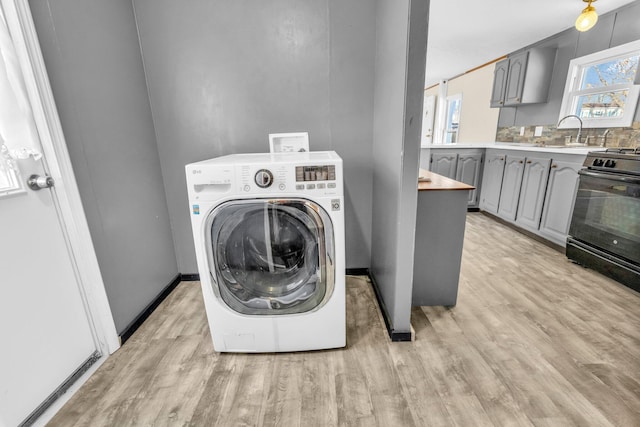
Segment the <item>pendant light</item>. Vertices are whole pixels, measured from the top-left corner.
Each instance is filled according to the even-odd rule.
[[[598,16],[594,7],[590,4],[598,0],[584,0],[582,1],[588,3],[588,6],[582,10],[582,12],[577,19],[575,23],[576,30],[583,32],[587,31],[593,27],[596,23],[598,19]]]

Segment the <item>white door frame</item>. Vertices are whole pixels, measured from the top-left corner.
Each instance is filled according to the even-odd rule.
[[[28,0],[0,0],[21,67],[44,155],[44,167],[48,174],[52,176],[55,182],[52,196],[61,220],[61,227],[67,239],[71,257],[75,262],[75,267],[80,283],[80,290],[99,349],[103,355],[111,354],[121,347],[108,301],[98,262],[75,178],[61,125],[28,2]]]

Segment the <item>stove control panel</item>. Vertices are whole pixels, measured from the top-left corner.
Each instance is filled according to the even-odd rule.
[[[589,169],[613,173],[634,175],[635,176],[640,175],[640,153],[635,151],[631,152],[623,151],[625,152],[593,152],[588,154],[583,165],[584,166]]]
[[[615,168],[616,164],[616,160],[610,159],[595,158],[592,162],[592,166],[599,167],[611,168]]]

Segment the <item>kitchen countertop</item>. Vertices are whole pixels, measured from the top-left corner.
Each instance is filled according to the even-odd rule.
[[[603,147],[592,146],[586,147],[551,147],[537,146],[529,144],[515,143],[505,143],[496,142],[492,143],[468,144],[446,144],[430,145],[421,148],[438,149],[500,149],[535,152],[554,153],[585,155],[592,151],[602,151],[606,149]]]
[[[419,172],[419,177],[425,177],[431,179],[431,181],[418,181],[418,191],[431,191],[454,190],[472,190],[476,188],[474,187],[431,172],[421,168]]]

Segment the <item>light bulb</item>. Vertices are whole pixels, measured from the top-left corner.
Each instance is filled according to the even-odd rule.
[[[598,16],[593,6],[589,5],[583,10],[581,14],[577,19],[575,23],[575,26],[577,30],[582,32],[587,31],[593,27],[596,23],[598,19]]]

